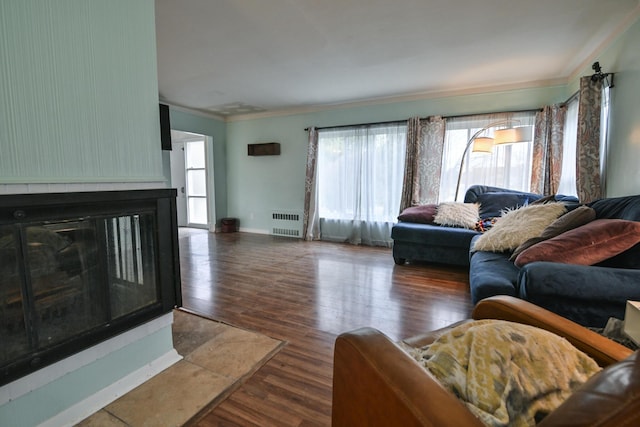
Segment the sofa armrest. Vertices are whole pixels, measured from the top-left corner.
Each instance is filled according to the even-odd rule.
[[[538,306],[517,298],[502,295],[487,298],[479,302],[473,310],[472,317],[477,320],[482,319],[497,319],[526,324],[547,330],[565,338],[577,348],[590,356],[601,366],[606,366],[624,359],[632,355],[632,350],[617,343],[567,319]]]
[[[542,420],[538,427],[549,426],[593,426],[606,427],[635,426],[640,425],[640,358],[637,352],[623,361],[610,366],[594,376],[577,390],[554,411]]]
[[[412,426],[484,426],[452,393],[444,388],[422,367],[399,347],[380,332],[371,328],[363,328],[342,334],[336,340],[334,356],[332,422],[333,427],[364,425],[371,426],[387,426],[391,425]]]

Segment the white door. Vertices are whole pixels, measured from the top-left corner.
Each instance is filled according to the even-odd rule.
[[[215,227],[215,216],[209,212],[210,200],[214,200],[213,183],[209,189],[209,176],[213,177],[213,171],[208,170],[207,152],[214,141],[208,136],[187,132],[172,130],[172,150],[170,156],[171,178],[171,187],[177,189],[177,208],[178,226],[208,228],[210,222]],[[214,207],[210,208],[215,211]]]
[[[176,201],[177,205],[177,216],[178,226],[185,227],[188,223],[187,208],[186,185],[185,155],[183,142],[173,142],[170,156],[171,170],[171,186],[177,190],[177,197]]]
[[[206,166],[206,139],[203,135],[198,139],[184,142],[185,156],[186,182],[187,212],[187,221],[189,226],[204,227],[208,226],[207,174]]]

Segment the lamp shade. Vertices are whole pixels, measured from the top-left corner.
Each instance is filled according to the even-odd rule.
[[[484,137],[477,137],[473,142],[472,152],[480,152],[491,153],[493,149],[494,142],[494,138]]]
[[[506,144],[522,142],[527,142],[532,140],[532,126],[522,126],[520,127],[516,127],[503,129],[499,129],[494,131],[494,144]]]

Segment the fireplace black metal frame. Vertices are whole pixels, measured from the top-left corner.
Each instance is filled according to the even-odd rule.
[[[153,244],[155,259],[155,271],[157,299],[154,303],[110,321],[83,333],[44,348],[40,348],[0,366],[0,385],[4,385],[21,377],[72,355],[169,312],[182,304],[177,225],[175,189],[153,189],[149,190],[138,190],[0,195],[0,226],[18,225],[17,229],[29,224],[38,224],[75,219],[118,217],[125,215],[152,215],[154,219]],[[25,328],[34,328],[33,313],[28,313],[30,296],[29,281],[26,273],[22,276],[22,296],[26,298],[23,310]],[[27,255],[22,236],[22,257]]]

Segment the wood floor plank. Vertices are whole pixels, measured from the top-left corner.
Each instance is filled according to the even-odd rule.
[[[179,236],[181,259],[183,304],[185,308],[231,325],[258,332],[285,341],[286,345],[245,383],[204,417],[190,424],[197,427],[230,426],[329,426],[331,414],[331,391],[334,341],[339,333],[365,326],[375,327],[395,340],[442,327],[469,316],[472,308],[468,287],[468,272],[464,269],[425,264],[394,265],[390,249],[321,242],[307,242],[297,239],[246,233],[210,233],[204,230],[181,228]]]

